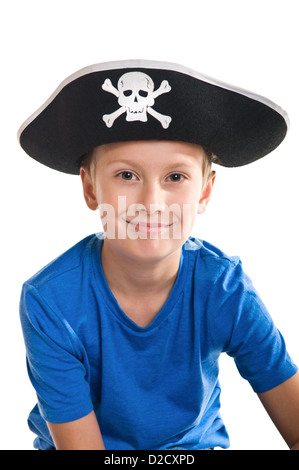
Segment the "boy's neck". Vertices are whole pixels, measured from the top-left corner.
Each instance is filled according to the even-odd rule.
[[[124,295],[129,296],[133,295],[143,297],[153,295],[160,292],[171,291],[176,279],[179,267],[181,249],[177,250],[170,255],[161,259],[146,262],[131,258],[121,254],[118,250],[114,250],[110,243],[104,240],[102,251],[102,264],[104,273],[109,286],[113,293],[117,292]]]

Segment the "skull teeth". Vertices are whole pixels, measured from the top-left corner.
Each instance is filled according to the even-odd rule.
[[[129,108],[128,107],[128,111],[131,113],[135,114],[139,113],[143,113],[144,112],[144,108],[143,108],[140,110],[133,110]]]

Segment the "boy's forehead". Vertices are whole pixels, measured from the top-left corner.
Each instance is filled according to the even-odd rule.
[[[178,156],[187,156],[200,155],[204,153],[204,149],[200,145],[187,143],[186,142],[155,140],[138,140],[140,141],[116,142],[118,143],[105,144],[97,147],[92,151],[99,155],[109,155],[109,157],[136,156],[137,158],[144,153],[157,153],[175,157]]]
[[[87,153],[97,146],[127,141],[151,140],[185,142],[202,146],[216,155],[219,164],[229,167],[240,166],[250,163],[270,153],[281,143],[287,133],[288,121],[286,113],[278,106],[265,98],[205,76],[178,64],[141,60],[132,60],[97,64],[81,70],[64,80],[43,106],[32,115],[21,127],[18,134],[21,146],[34,159],[54,169],[72,174],[78,174],[82,160]]]
[[[123,163],[138,166],[145,166],[157,165],[161,168],[175,167],[179,164],[188,167],[192,167],[196,164],[200,163],[205,156],[205,152],[203,148],[196,144],[191,144],[183,142],[169,141],[131,141],[102,145],[94,149],[93,153],[93,157],[97,163],[99,162],[108,167],[116,164]]]

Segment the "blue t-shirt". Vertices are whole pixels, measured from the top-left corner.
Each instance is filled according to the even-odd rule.
[[[254,391],[258,393],[271,389],[291,377],[297,370],[286,350],[285,343],[248,277],[243,271],[241,261],[236,257],[229,257],[209,243],[191,238],[182,246],[179,270],[176,281],[166,302],[151,324],[146,327],[139,327],[125,315],[112,293],[105,278],[101,262],[102,238],[100,234],[87,237],[44,268],[24,284],[20,304],[21,321],[25,340],[29,377],[37,393],[38,403],[29,415],[29,427],[37,436],[33,445],[40,449],[50,449],[54,446],[45,421],[57,423],[76,420],[95,410],[107,450],[128,449],[163,449],[176,446],[187,449],[198,449],[229,446],[229,438],[220,414],[220,394],[218,358],[224,352],[233,357],[241,376],[249,381]]]

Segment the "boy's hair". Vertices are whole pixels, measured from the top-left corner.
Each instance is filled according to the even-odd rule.
[[[215,163],[219,163],[219,160],[215,154],[211,151],[203,147],[205,157],[203,160],[203,169],[202,167],[203,174],[203,178],[202,189],[204,189],[212,175],[212,164]]]
[[[212,164],[219,161],[215,154],[211,151],[203,147],[205,157],[203,160],[203,166],[202,170],[203,174],[203,178],[202,189],[204,189],[210,178],[212,170]],[[91,149],[83,158],[81,164],[88,172],[91,177],[95,176],[94,175],[94,149]]]

